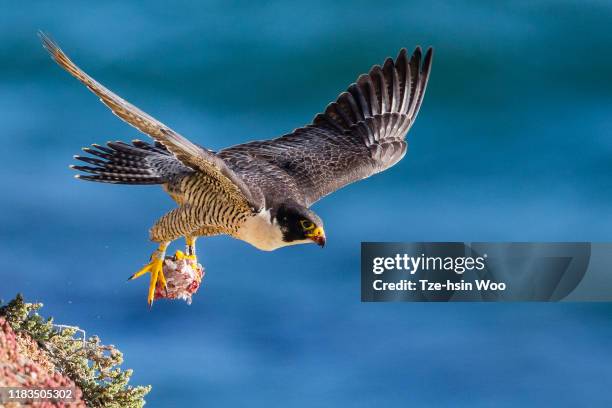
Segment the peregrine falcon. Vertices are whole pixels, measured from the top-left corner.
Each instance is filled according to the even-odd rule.
[[[73,156],[88,165],[70,166],[84,173],[76,175],[78,179],[107,183],[140,185],[160,184],[178,206],[160,218],[150,230],[150,239],[159,244],[147,264],[129,279],[151,273],[148,302],[151,306],[157,282],[164,286],[163,262],[169,243],[183,236],[186,241],[186,256],[195,259],[195,244],[197,237],[225,234],[244,241],[262,250],[268,251],[294,244],[315,243],[323,247],[326,241],[322,220],[310,208],[316,201],[344,186],[382,171],[396,164],[405,154],[407,146],[405,136],[415,120],[422,102],[431,69],[432,48],[424,54],[418,46],[409,58],[406,49],[401,49],[396,59],[387,58],[382,66],[375,65],[313,119],[312,123],[275,139],[244,143],[215,152],[194,143],[112,92],[75,65],[49,37],[40,32],[43,45],[57,63],[87,87],[117,116],[153,139],[153,144],[138,140],[127,143],[117,141],[82,149],[89,156]]]

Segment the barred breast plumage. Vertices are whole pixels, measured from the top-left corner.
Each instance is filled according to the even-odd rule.
[[[151,238],[156,241],[163,239],[175,239],[183,235],[186,230],[194,231],[203,227],[216,228],[217,233],[222,233],[234,236],[246,219],[254,214],[253,208],[235,186],[229,186],[201,172],[195,172],[181,178],[173,183],[167,183],[166,189],[180,206],[186,210],[177,212],[176,216],[171,217],[172,221],[168,223],[160,223],[160,227],[154,226],[151,232]]]

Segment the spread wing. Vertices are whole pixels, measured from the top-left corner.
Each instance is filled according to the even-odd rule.
[[[317,115],[311,124],[279,138],[266,141],[257,141],[234,146],[217,153],[250,184],[254,182],[268,190],[266,195],[282,193],[292,195],[294,199],[308,206],[324,196],[346,185],[391,167],[403,157],[406,151],[405,135],[413,124],[421,105],[429,77],[433,52],[430,47],[423,58],[421,50],[418,46],[409,59],[405,49],[401,50],[395,62],[389,57],[382,66],[375,65],[368,73],[363,75],[326,108],[325,112]],[[270,184],[262,177],[258,178],[253,163],[263,163],[268,166],[265,172],[276,180]]]
[[[250,191],[244,183],[214,152],[201,148],[170,128],[120,97],[108,89],[91,77],[72,62],[53,40],[43,33],[39,32],[43,45],[57,64],[77,79],[99,97],[101,102],[111,109],[113,113],[127,123],[159,142],[181,162],[192,169],[202,172],[222,183],[227,188],[232,189],[237,188],[247,201],[255,207],[260,207],[253,199]]]

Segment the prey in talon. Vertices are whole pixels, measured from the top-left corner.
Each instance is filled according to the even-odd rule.
[[[194,143],[109,90],[82,70],[45,34],[40,33],[43,45],[56,63],[86,86],[118,117],[153,139],[152,144],[137,139],[129,143],[119,141],[83,148],[85,154],[74,157],[85,164],[70,166],[81,173],[75,177],[83,180],[107,183],[135,185],[161,185],[178,206],[158,219],[150,229],[149,238],[158,245],[147,264],[135,273],[130,280],[150,273],[148,304],[179,286],[176,297],[191,295],[199,285],[203,272],[196,259],[195,238],[224,234],[246,242],[261,250],[268,251],[295,244],[314,243],[322,247],[327,243],[323,221],[310,207],[320,199],[344,186],[390,168],[403,158],[407,148],[406,135],[414,123],[422,103],[430,74],[433,51],[430,47],[424,54],[418,46],[411,55],[403,48],[395,59],[387,58],[382,65],[375,65],[353,83],[307,125],[275,139],[254,141],[229,147],[215,152]],[[171,242],[180,238],[186,239],[186,250],[177,252],[172,260],[166,259],[166,250]],[[184,276],[194,280],[185,287],[180,285]]]

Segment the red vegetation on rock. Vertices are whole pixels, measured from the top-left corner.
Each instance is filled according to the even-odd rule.
[[[0,407],[14,408],[26,406],[36,408],[76,408],[87,407],[82,398],[82,392],[71,379],[56,371],[54,364],[47,358],[46,354],[35,341],[25,334],[16,334],[4,317],[0,317],[0,387],[49,388],[70,388],[74,390],[74,401],[68,402],[62,402],[42,401],[29,403],[25,405],[16,402],[0,403]]]

